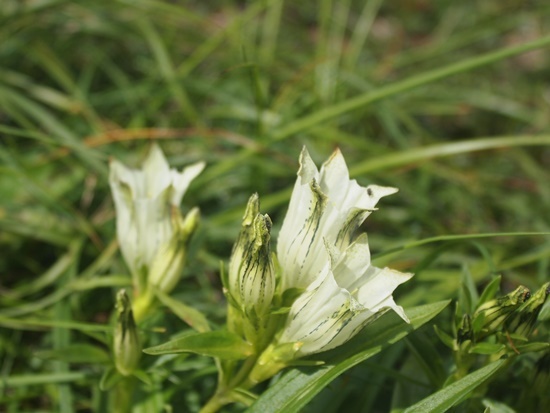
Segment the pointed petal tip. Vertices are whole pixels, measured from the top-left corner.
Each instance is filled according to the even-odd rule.
[[[325,164],[328,164],[336,160],[336,161],[341,162],[345,165],[346,165],[346,163],[343,155],[340,149],[337,147],[332,153],[329,158],[325,161]]]
[[[304,146],[300,155],[299,162],[299,168],[297,174],[298,177],[301,178],[301,184],[305,184],[305,183],[310,181],[318,175],[318,170],[315,164],[309,154],[306,147]]]
[[[373,197],[374,196],[378,198],[380,198],[397,193],[399,191],[398,188],[390,187],[375,185],[374,184],[366,187],[367,192],[369,196]]]
[[[411,279],[414,275],[414,273],[406,272],[402,272],[388,267],[384,267],[383,271],[388,275],[386,276],[390,276],[396,280],[397,284],[398,285],[399,285]]]
[[[396,305],[397,306],[391,308],[397,313],[397,315],[401,318],[408,324],[410,324],[410,320],[407,316],[402,306]]]

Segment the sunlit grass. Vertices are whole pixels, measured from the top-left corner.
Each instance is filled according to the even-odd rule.
[[[184,213],[197,204],[203,220],[192,244],[184,278],[172,296],[204,312],[215,325],[224,323],[224,302],[219,275],[221,261],[227,262],[248,197],[257,191],[278,232],[293,185],[299,152],[305,144],[317,163],[340,146],[353,176],[362,184],[373,182],[399,188],[399,194],[380,202],[385,214],[374,213],[364,225],[378,264],[416,273],[411,285],[398,289],[398,299],[405,307],[456,298],[465,272],[482,288],[494,274],[502,274],[504,293],[523,283],[534,290],[547,280],[550,261],[550,180],[549,54],[549,8],[536,2],[496,1],[429,4],[425,2],[331,1],[293,3],[280,1],[207,3],[151,1],[4,1],[0,5],[0,357],[0,402],[8,412],[43,411],[105,411],[106,395],[97,388],[104,367],[97,354],[75,364],[44,356],[43,350],[61,351],[75,345],[95,346],[107,354],[110,338],[104,327],[110,322],[116,291],[130,284],[129,274],[117,250],[113,206],[108,187],[108,160],[113,157],[138,166],[154,140],[159,142],[174,168],[205,159],[207,167],[191,186],[184,201]],[[329,390],[313,400],[310,410],[322,405],[325,411],[387,411],[410,406],[439,389],[448,374],[450,355],[433,337],[430,325],[336,380],[334,386],[350,389],[328,406]],[[173,411],[197,411],[214,387],[215,371],[208,359],[181,356],[169,370],[156,370]],[[153,345],[167,340],[186,326],[167,310],[147,330]],[[408,393],[404,389],[420,364],[428,380]],[[419,362],[422,346],[431,346],[437,356],[430,367]],[[436,320],[450,331],[451,310]],[[150,356],[148,366],[158,362]]]

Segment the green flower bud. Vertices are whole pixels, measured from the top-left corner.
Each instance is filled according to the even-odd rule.
[[[530,295],[529,289],[523,286],[519,286],[515,290],[504,296],[493,299],[482,304],[475,312],[472,318],[472,326],[474,335],[483,337],[491,334],[497,331],[508,318],[510,318],[514,311],[517,309],[529,299]]]
[[[114,337],[113,349],[116,368],[122,375],[127,376],[132,374],[138,366],[141,355],[141,346],[139,337],[135,323],[129,298],[124,289],[118,292],[116,304],[117,320]]]
[[[531,334],[539,314],[550,292],[550,282],[547,282],[528,299],[519,306],[512,317],[506,320],[504,328],[510,333],[518,334],[527,337]]]
[[[257,341],[258,337],[263,335],[266,329],[275,288],[275,276],[270,247],[270,239],[271,221],[269,217],[259,213],[259,200],[257,194],[253,194],[249,200],[243,220],[241,231],[233,249],[228,271],[228,281],[227,292],[230,304],[235,308],[229,314],[230,320],[229,324],[235,332],[243,335],[249,340],[253,342]]]
[[[457,331],[457,339],[458,345],[468,340],[472,340],[473,338],[472,322],[470,314],[464,314],[459,327]]]

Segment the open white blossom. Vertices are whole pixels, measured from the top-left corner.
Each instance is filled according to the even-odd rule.
[[[109,178],[117,215],[117,234],[122,254],[132,274],[135,286],[141,290],[145,288],[148,282],[162,286],[173,287],[178,269],[165,268],[156,262],[155,267],[162,268],[162,274],[151,275],[150,271],[159,253],[170,258],[179,267],[184,261],[177,256],[185,253],[180,237],[190,235],[198,217],[197,213],[189,214],[195,222],[184,222],[179,207],[182,198],[191,182],[203,169],[205,164],[201,162],[188,166],[180,172],[170,168],[160,148],[154,144],[141,169],[131,169],[115,159],[111,161]],[[165,274],[170,274],[172,279],[164,280]],[[179,251],[172,251],[175,247]]]
[[[356,180],[350,180],[347,166],[340,151],[336,150],[319,171],[304,147],[300,157],[300,167],[287,212],[278,238],[277,255],[282,271],[282,287],[283,291],[289,288],[306,288],[317,278],[329,258],[325,243],[342,251],[350,244],[352,235],[374,209],[380,198],[395,193],[398,189],[373,185],[361,187]]]
[[[294,343],[294,358],[331,349],[349,340],[367,324],[375,319],[375,315],[384,309],[392,309],[408,323],[407,318],[402,308],[394,302],[392,295],[396,287],[411,278],[413,274],[407,274],[386,268],[382,269],[372,266],[366,233],[353,240],[354,233],[372,211],[381,197],[397,192],[397,189],[372,185],[363,188],[354,180],[350,180],[347,166],[341,153],[338,149],[318,171],[305,148],[301,155],[298,176],[283,225],[279,235],[277,250],[282,282],[282,291],[291,288],[306,289],[292,305],[281,333],[277,338],[277,343],[287,349],[289,344]]]
[[[399,272],[388,268],[380,269],[371,265],[367,237],[364,233],[343,252],[331,247],[331,259],[327,261],[316,276],[315,280],[298,298],[292,306],[278,343],[298,343],[296,357],[332,349],[346,342],[359,332],[363,327],[375,319],[375,315],[383,309],[392,309],[408,323],[408,320],[402,308],[394,302],[392,294],[397,286],[411,278],[412,274]]]

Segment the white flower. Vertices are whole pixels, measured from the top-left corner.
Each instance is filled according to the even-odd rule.
[[[187,167],[180,172],[170,168],[160,148],[154,144],[141,169],[131,169],[116,160],[112,160],[110,166],[110,185],[112,190],[117,216],[117,234],[122,254],[133,276],[135,285],[140,291],[147,286],[149,273],[158,254],[168,255],[180,265],[182,260],[167,252],[171,245],[181,247],[181,243],[175,242],[174,237],[181,238],[183,229],[181,213],[179,209],[180,202],[190,183],[203,169],[205,164],[200,162]],[[174,282],[162,280],[162,273],[151,278],[156,284],[173,286]],[[192,228],[196,222],[186,224]],[[196,220],[198,214],[193,214]]]
[[[334,348],[346,342],[368,323],[372,321],[380,310],[391,308],[408,323],[404,310],[394,302],[392,295],[396,287],[410,278],[413,274],[406,274],[386,268],[382,269],[372,266],[366,233],[351,242],[355,231],[373,210],[381,197],[394,193],[397,189],[372,185],[363,188],[354,180],[349,180],[349,173],[343,155],[337,150],[319,171],[304,148],[301,155],[298,178],[293,191],[288,211],[280,231],[277,250],[282,282],[282,291],[291,288],[306,289],[292,305],[284,327],[276,342],[286,348],[293,342],[297,357]]]
[[[362,187],[354,180],[350,180],[346,163],[340,151],[336,150],[329,160],[323,164],[319,172],[305,148],[301,152],[298,177],[293,190],[288,210],[278,237],[277,255],[282,271],[282,285],[283,291],[290,288],[305,288],[313,282],[326,264],[329,257],[324,243],[343,251],[350,243],[353,233],[373,210],[381,197],[395,193],[398,189],[373,185]]]
[[[404,310],[394,302],[392,294],[397,286],[411,278],[413,274],[400,272],[387,268],[381,269],[370,265],[370,256],[366,234],[363,234],[343,252],[331,247],[331,260],[327,261],[316,275],[316,279],[292,305],[282,334],[277,341],[281,344],[288,343],[297,343],[297,352],[294,357],[298,357],[331,349],[345,343],[379,315],[380,310],[391,308],[408,323]]]

